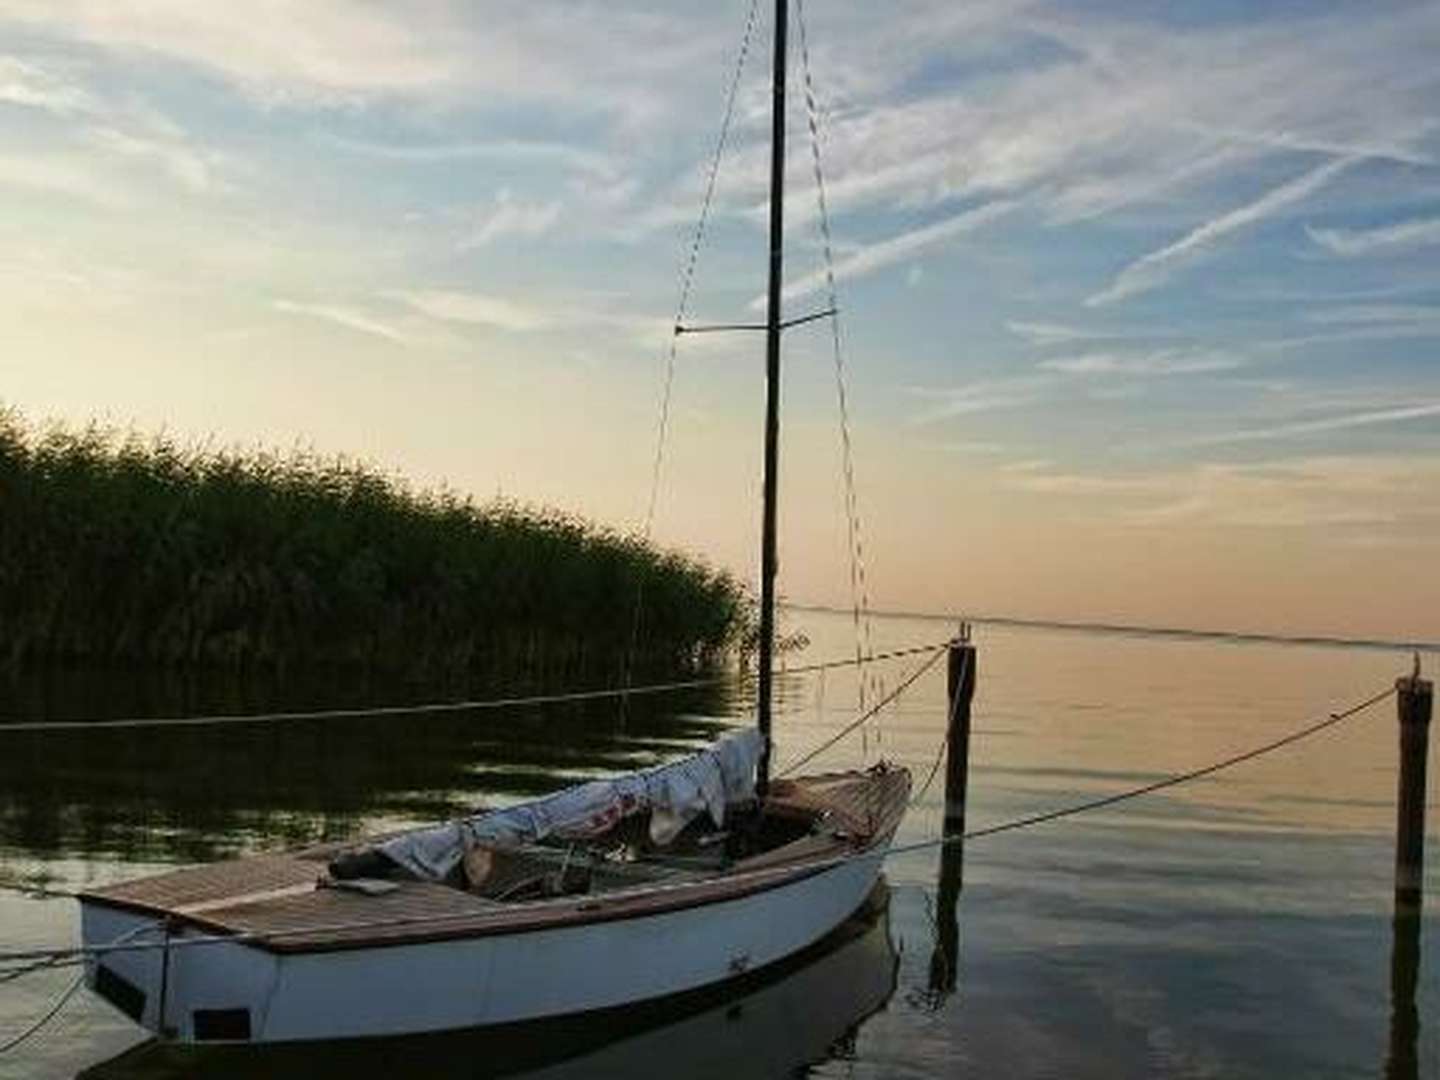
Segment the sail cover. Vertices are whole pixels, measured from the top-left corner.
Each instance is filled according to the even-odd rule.
[[[564,839],[583,839],[601,835],[626,816],[647,808],[651,811],[650,838],[657,844],[666,844],[701,813],[707,813],[716,826],[723,825],[726,805],[753,797],[756,767],[764,741],[757,729],[749,728],[727,735],[705,750],[671,763],[613,778],[585,783],[533,801],[397,836],[377,846],[380,852],[423,880],[444,880],[472,847],[514,848],[552,836]]]

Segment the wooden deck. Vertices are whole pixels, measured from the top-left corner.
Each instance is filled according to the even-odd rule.
[[[330,886],[324,865],[334,846],[282,855],[257,856],[171,872],[82,894],[82,900],[166,917],[200,932],[243,935],[254,945],[276,952],[313,952],[524,932],[570,925],[636,917],[719,902],[770,889],[823,870],[831,860],[867,847],[893,832],[906,808],[911,781],[904,769],[869,773],[838,773],[774,782],[768,802],[776,811],[819,816],[823,831],[711,873],[649,869],[632,887],[612,882],[608,890],[552,899],[510,903],[485,898],[445,885],[408,881],[378,896]]]

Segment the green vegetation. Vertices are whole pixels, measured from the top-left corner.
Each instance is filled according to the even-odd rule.
[[[482,506],[448,492],[418,492],[364,464],[300,453],[216,451],[92,427],[35,429],[13,411],[0,410],[0,670],[57,662],[213,667],[231,670],[357,669],[420,677],[508,674],[532,678],[618,678],[632,640],[637,590],[644,589],[633,671],[684,671],[712,663],[747,639],[753,605],[739,582],[694,560],[558,513],[503,502]]]

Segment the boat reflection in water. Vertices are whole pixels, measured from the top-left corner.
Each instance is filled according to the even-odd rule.
[[[861,1022],[885,1006],[896,988],[898,961],[889,933],[888,890],[882,878],[860,911],[821,941],[785,961],[731,982],[659,1001],[582,1015],[465,1032],[294,1045],[193,1047],[150,1041],[81,1073],[81,1080],[152,1080],[175,1077],[310,1077],[323,1075],[461,1077],[503,1076],[536,1080],[653,1075],[662,1068],[690,1078],[783,1077],[843,1051]]]

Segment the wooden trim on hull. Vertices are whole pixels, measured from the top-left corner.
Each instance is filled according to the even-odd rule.
[[[777,803],[829,813],[845,831],[830,838],[810,837],[792,844],[789,859],[782,848],[736,864],[730,871],[691,881],[664,881],[593,894],[509,905],[486,900],[444,885],[408,881],[391,894],[373,897],[315,887],[321,869],[309,852],[234,861],[82,894],[81,903],[168,920],[172,926],[220,936],[238,936],[238,943],[269,953],[289,955],[372,949],[520,934],[642,918],[709,906],[792,886],[834,868],[849,857],[870,854],[887,845],[904,811],[911,786],[908,772],[898,769],[879,772],[827,774],[774,784]],[[236,875],[243,869],[251,871],[251,881],[226,896],[222,874]]]

